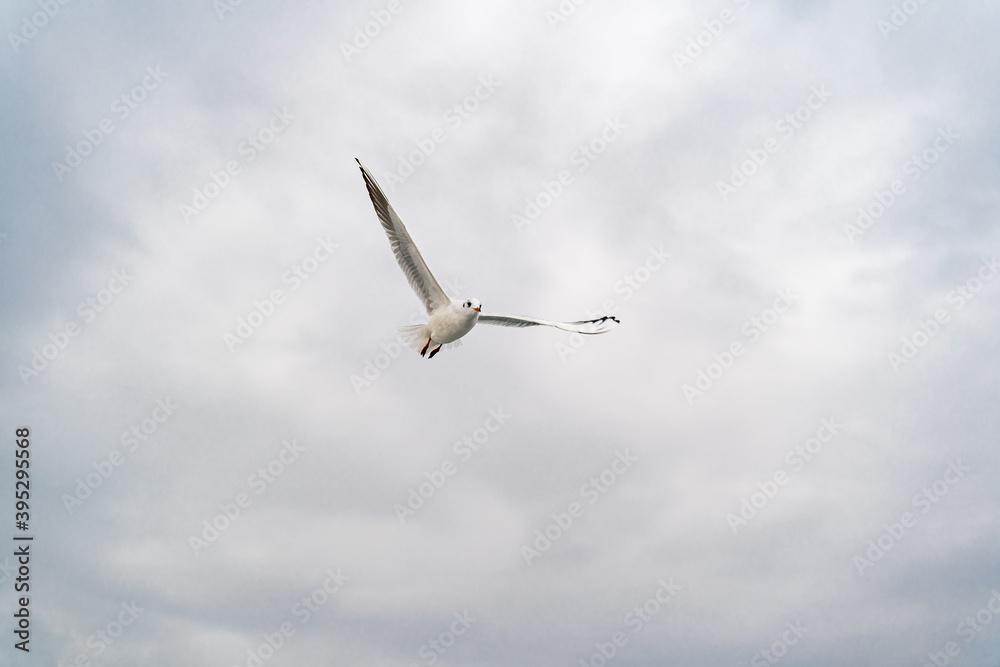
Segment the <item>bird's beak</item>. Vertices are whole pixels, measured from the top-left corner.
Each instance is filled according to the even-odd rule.
[[[481,307],[477,307],[473,309],[477,312],[481,312]]]

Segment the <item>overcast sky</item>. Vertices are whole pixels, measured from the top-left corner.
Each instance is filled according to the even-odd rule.
[[[14,428],[31,428],[31,654],[13,650],[14,558],[9,546],[0,571],[4,647],[13,664],[230,666],[593,665],[993,665],[1000,659],[998,389],[1000,20],[996,3],[712,1],[322,2],[187,1],[153,4],[16,0],[2,4],[0,235],[4,521],[13,529]],[[354,158],[377,176],[442,285],[492,311],[571,321],[608,312],[622,321],[613,332],[584,339],[557,330],[480,327],[430,361],[399,345],[396,329],[424,316],[379,226]]]

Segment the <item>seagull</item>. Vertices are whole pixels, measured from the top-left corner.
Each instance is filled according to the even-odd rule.
[[[357,159],[373,205],[396,258],[410,285],[425,307],[429,318],[426,323],[399,328],[404,339],[423,356],[431,349],[428,358],[433,358],[445,345],[456,341],[468,333],[478,323],[520,328],[524,327],[547,326],[582,334],[598,334],[607,332],[620,323],[616,317],[606,316],[591,320],[571,322],[557,322],[518,316],[498,314],[484,314],[479,300],[475,298],[463,300],[449,298],[429,269],[403,223],[369,170]]]

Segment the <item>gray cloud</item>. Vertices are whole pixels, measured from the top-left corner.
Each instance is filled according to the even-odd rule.
[[[960,3],[644,3],[238,3],[222,0],[149,7],[17,2],[4,8],[2,124],[5,203],[0,232],[4,424],[32,429],[32,654],[37,664],[260,664],[765,664],[768,656],[795,664],[925,664],[954,641],[956,665],[996,662],[995,600],[996,434],[996,251],[996,19],[988,9]],[[379,177],[438,278],[494,311],[573,319],[607,308],[623,320],[613,333],[583,340],[562,332],[481,327],[429,363],[397,343],[396,328],[420,312],[377,224],[354,157]],[[621,451],[636,459],[626,471],[607,473]],[[836,435],[816,446],[822,420],[838,424]],[[510,417],[483,439],[491,409]],[[0,588],[5,610],[16,606],[9,576]]]

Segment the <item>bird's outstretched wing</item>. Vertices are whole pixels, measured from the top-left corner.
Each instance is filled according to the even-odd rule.
[[[395,256],[409,283],[424,305],[429,314],[437,308],[450,303],[450,299],[446,294],[430,271],[400,218],[391,205],[382,190],[369,171],[356,159],[359,165],[371,199],[378,217],[389,240]]]
[[[618,324],[620,320],[611,316],[605,316],[592,320],[572,322],[556,322],[524,317],[498,314],[494,315],[481,314],[477,322],[502,326],[517,327],[548,326],[572,332],[583,334],[598,334],[608,332]]]

